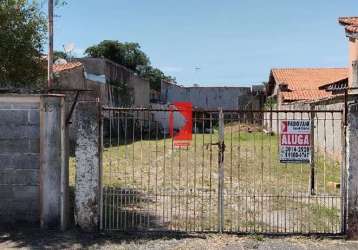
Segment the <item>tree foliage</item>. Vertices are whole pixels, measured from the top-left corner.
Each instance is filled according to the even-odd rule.
[[[166,80],[173,81],[174,78],[167,76],[160,70],[151,66],[150,61],[148,57],[141,49],[140,45],[137,43],[122,43],[118,41],[109,40],[105,40],[97,45],[92,46],[86,49],[85,53],[89,56],[94,57],[101,57],[109,59],[130,69],[136,72],[140,76],[144,78],[149,81],[152,89],[159,90],[161,85],[161,80]]]
[[[54,3],[54,4],[56,7],[60,6],[60,7],[64,6],[68,4],[68,2],[64,0],[55,0]]]
[[[85,53],[92,57],[103,57],[111,60],[119,64],[123,65],[132,70],[136,71],[138,66],[145,66],[150,64],[149,58],[147,57],[145,53],[141,51],[138,43],[122,43],[118,41],[105,40],[98,44],[99,45],[92,46],[86,49]]]
[[[61,51],[54,51],[53,55],[54,61],[54,62],[59,59],[65,59],[65,60],[69,59],[68,53],[67,55],[65,52]]]
[[[41,58],[41,53],[43,50],[43,45],[46,38],[46,20],[40,11],[36,3],[23,0],[0,0],[0,86],[29,87],[40,83],[45,78],[45,70],[44,63]]]
[[[159,91],[161,87],[161,81],[164,80],[171,82],[175,82],[175,78],[171,77],[172,76],[167,76],[160,70],[151,66],[146,66],[142,67],[139,67],[138,72],[139,75],[150,82],[151,88]]]

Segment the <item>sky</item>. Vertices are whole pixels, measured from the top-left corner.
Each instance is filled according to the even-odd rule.
[[[105,40],[118,40],[122,42],[138,42],[143,50],[150,58],[152,65],[159,68],[167,74],[175,77],[180,85],[191,86],[196,83],[202,86],[246,86],[267,81],[271,68],[285,67],[346,67],[348,63],[348,46],[343,27],[337,23],[338,16],[358,16],[358,0],[352,0],[218,0],[68,0],[68,5],[56,9],[55,28],[55,50],[63,50],[63,44],[75,43],[75,54],[80,57],[86,48]]]

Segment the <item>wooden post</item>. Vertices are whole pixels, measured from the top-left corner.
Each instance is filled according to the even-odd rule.
[[[48,86],[49,90],[52,86],[53,82],[53,8],[54,8],[53,4],[53,0],[49,0],[48,3],[48,30],[49,34],[48,39]]]

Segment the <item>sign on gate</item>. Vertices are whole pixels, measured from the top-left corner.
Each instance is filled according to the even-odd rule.
[[[280,163],[310,163],[311,157],[311,120],[286,120],[281,122],[280,150]]]

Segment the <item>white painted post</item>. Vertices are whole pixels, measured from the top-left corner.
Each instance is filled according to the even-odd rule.
[[[65,114],[65,105],[64,96],[54,95],[41,96],[40,113],[40,198],[41,208],[40,217],[41,227],[45,229],[47,228],[66,229],[67,220],[67,210],[66,210],[68,198],[68,159],[65,129],[64,130]]]

